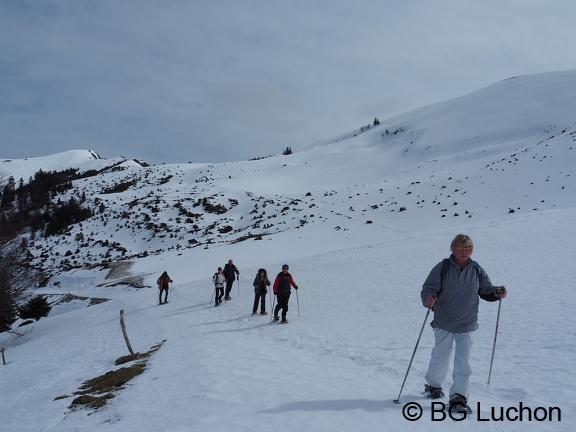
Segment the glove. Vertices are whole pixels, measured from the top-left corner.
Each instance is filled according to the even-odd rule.
[[[298,286],[293,287],[296,289],[294,290],[298,290]]]

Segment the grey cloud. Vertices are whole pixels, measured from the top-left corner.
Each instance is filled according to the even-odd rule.
[[[470,92],[510,76],[575,67],[576,62],[568,54],[576,43],[576,36],[571,19],[576,11],[576,4],[568,0],[516,0],[502,1],[442,0],[431,2],[414,0],[307,1],[246,1],[219,0],[204,2],[138,0],[110,1],[49,0],[0,2],[0,139],[3,157],[22,157],[78,148],[92,148],[106,158],[121,154],[146,159],[153,163],[191,161],[216,162],[250,158],[280,152],[284,147],[305,148],[312,142],[363,126],[375,117],[384,118],[431,103]]]

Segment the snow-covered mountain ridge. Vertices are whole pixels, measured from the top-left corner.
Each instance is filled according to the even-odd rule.
[[[470,234],[475,242],[474,258],[486,269],[494,284],[505,284],[510,292],[503,304],[491,386],[486,386],[498,304],[482,302],[472,359],[471,404],[484,420],[508,407],[561,407],[562,421],[509,420],[466,421],[469,430],[573,430],[575,385],[571,370],[575,360],[573,266],[566,265],[576,233],[571,223],[576,213],[574,187],[574,103],[570,98],[576,73],[561,72],[508,79],[475,93],[386,120],[366,130],[347,133],[290,155],[223,164],[121,165],[73,182],[73,188],[52,198],[55,202],[73,197],[94,210],[95,216],[72,226],[68,232],[46,238],[40,232],[28,233],[31,260],[53,276],[48,285],[36,291],[59,301],[49,316],[19,329],[20,337],[0,333],[0,346],[6,350],[7,365],[1,368],[4,393],[0,393],[0,417],[6,431],[253,431],[331,430],[396,431],[463,430],[459,422],[431,420],[430,402],[420,396],[433,339],[432,331],[426,326],[399,404],[395,403],[425,312],[418,293],[430,269],[448,254],[449,242],[458,231]],[[120,368],[114,361],[128,353],[119,324],[119,310],[125,311],[129,337],[135,350],[143,353],[163,343],[150,359],[145,372],[115,392],[103,409],[74,411],[71,404],[83,382]],[[270,324],[269,316],[252,316],[252,279],[261,266],[273,277],[286,262],[300,288],[290,299],[289,325]],[[213,307],[211,275],[231,257],[242,272],[228,303]],[[159,306],[155,280],[166,269],[174,280],[169,304]],[[422,419],[407,421],[401,408],[412,400],[424,406]],[[77,151],[92,164],[90,152]],[[274,297],[265,306],[270,313]]]
[[[149,165],[142,160],[134,159],[127,159],[123,157],[119,157],[108,159],[101,158],[96,152],[89,150],[73,150],[41,157],[33,157],[22,159],[4,159],[0,160],[0,173],[6,178],[10,176],[14,177],[16,180],[21,179],[26,183],[40,170],[47,172],[63,171],[69,169],[77,169],[79,174],[91,171],[100,172],[116,168],[121,169],[130,166],[137,166],[144,167]]]
[[[18,178],[32,175],[33,169],[56,170],[74,166],[84,170],[111,167],[95,176],[74,181],[74,188],[58,198],[89,196],[84,205],[93,209],[96,215],[58,236],[46,238],[35,232],[31,246],[34,264],[54,271],[134,258],[169,250],[216,247],[246,240],[273,239],[274,235],[296,229],[299,236],[338,236],[346,246],[346,237],[351,231],[368,239],[386,239],[414,225],[429,229],[466,224],[466,219],[487,220],[511,213],[522,213],[573,206],[576,200],[573,162],[575,158],[576,121],[571,115],[576,109],[576,95],[569,91],[576,83],[576,72],[570,71],[519,77],[504,81],[465,96],[433,105],[383,121],[365,132],[337,142],[318,143],[306,150],[287,156],[280,155],[257,160],[218,164],[185,164],[146,166],[123,158],[101,159],[91,151],[75,151],[44,158],[32,158],[3,164],[4,173]]]

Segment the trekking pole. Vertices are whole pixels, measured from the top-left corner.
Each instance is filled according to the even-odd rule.
[[[409,364],[397,399],[393,400],[394,403],[399,404],[400,402],[400,397],[404,387],[407,378],[414,358],[416,352],[423,332],[424,327],[429,315],[431,308],[428,308],[423,324],[421,329]]]
[[[298,290],[296,290],[297,303],[298,311],[298,316],[300,316],[299,300],[298,295]]]
[[[212,300],[214,297],[216,290],[216,288],[214,288],[210,301],[209,305],[211,305],[212,301]]]
[[[273,305],[272,300],[272,290],[269,291],[270,297],[270,304]],[[271,310],[271,314],[273,312],[272,308]],[[273,309],[273,306],[272,307]]]
[[[173,284],[170,284],[169,282],[169,300],[171,303],[171,299],[173,288]]]
[[[238,277],[238,281],[237,279],[238,283],[237,286],[238,294],[238,298],[239,296],[239,274]]]
[[[274,298],[272,305],[271,313],[270,324],[272,323],[273,317],[275,315],[274,308],[276,297],[275,295]]]
[[[500,314],[501,306],[501,300],[499,300],[499,304],[498,309],[497,316],[493,346],[490,365],[489,374],[488,379],[486,384],[488,389],[490,383],[491,375],[494,357],[498,331]]]

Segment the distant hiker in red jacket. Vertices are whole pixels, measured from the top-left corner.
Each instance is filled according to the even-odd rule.
[[[286,315],[288,310],[288,304],[291,293],[291,286],[298,290],[298,288],[291,275],[288,271],[290,267],[286,264],[284,264],[280,273],[276,277],[273,287],[274,294],[277,296],[277,305],[274,311],[274,322],[279,320],[278,312],[282,309],[282,323],[287,323]]]
[[[157,280],[157,282],[159,290],[159,304],[168,303],[167,298],[168,298],[169,284],[170,283],[174,281],[169,277],[169,276],[165,270]],[[165,293],[164,302],[162,302],[162,295],[163,291]]]

